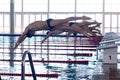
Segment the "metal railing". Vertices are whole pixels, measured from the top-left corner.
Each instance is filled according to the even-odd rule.
[[[21,80],[25,80],[25,63],[26,53],[28,55],[28,59],[29,59],[31,69],[33,78],[33,80],[37,80],[34,67],[32,60],[32,57],[30,53],[31,52],[25,51],[22,56],[21,71]]]

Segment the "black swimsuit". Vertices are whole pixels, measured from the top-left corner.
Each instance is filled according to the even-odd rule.
[[[76,23],[74,22],[69,22],[69,26],[71,26]],[[72,34],[75,36],[77,36],[77,33],[75,32]]]
[[[48,26],[47,29],[51,31],[54,27],[55,29],[55,27],[50,25],[50,22],[54,19],[47,19],[46,21]]]
[[[69,26],[71,26],[76,23],[74,22],[69,22]]]

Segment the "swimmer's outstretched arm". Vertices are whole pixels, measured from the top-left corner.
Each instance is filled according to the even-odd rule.
[[[28,30],[26,28],[25,30],[18,39],[16,43],[15,44],[14,49],[16,49],[20,44],[21,43],[23,42],[26,37],[26,34]]]
[[[43,44],[47,38],[48,39],[52,34],[59,34],[63,32],[62,30],[52,30],[54,31],[49,31],[46,36],[41,42],[41,44]]]
[[[52,32],[51,30],[41,42],[42,45],[45,41],[45,40],[49,38],[49,36],[53,35],[52,34]]]

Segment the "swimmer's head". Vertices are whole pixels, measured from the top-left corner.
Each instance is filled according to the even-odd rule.
[[[35,31],[33,30],[28,30],[27,35],[26,33],[26,37],[27,37],[31,38],[35,33]]]

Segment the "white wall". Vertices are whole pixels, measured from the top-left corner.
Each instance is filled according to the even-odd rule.
[[[113,48],[108,48],[104,49],[104,53],[102,54],[104,54],[103,63],[117,63],[117,47],[111,47]]]

